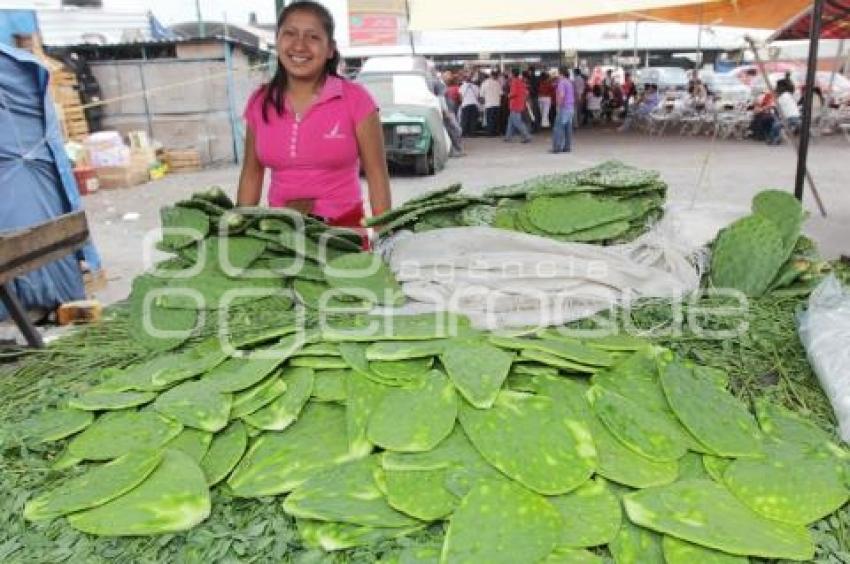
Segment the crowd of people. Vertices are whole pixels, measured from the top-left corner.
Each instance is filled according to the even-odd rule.
[[[669,111],[681,114],[713,114],[721,110],[722,100],[703,82],[698,71],[691,71],[685,92],[661,92],[657,84],[647,83],[638,87],[630,72],[622,72],[622,80],[610,69],[591,77],[581,69],[540,70],[531,65],[524,69],[513,68],[506,72],[498,70],[446,70],[436,76],[441,86],[436,93],[445,100],[445,122],[453,144],[452,156],[463,156],[462,138],[476,136],[503,137],[505,142],[530,142],[532,134],[545,130],[551,130],[551,153],[569,152],[573,149],[575,129],[595,124],[613,124],[621,132],[630,130],[638,123],[647,124],[654,112]],[[776,95],[768,91],[756,97],[745,110],[753,114],[748,136],[772,145],[781,143],[783,131],[796,132],[801,122],[800,98],[789,74],[777,84]],[[815,107],[823,98],[816,87]]]
[[[589,124],[628,118],[630,101],[636,99],[637,89],[629,72],[621,84],[610,71],[595,85],[581,69],[560,68],[556,71],[539,70],[532,65],[525,69],[513,68],[509,72],[473,70],[455,71],[448,70],[439,75],[440,85],[435,93],[445,98],[447,114],[445,121],[453,142],[453,156],[463,155],[462,137],[480,136],[503,137],[505,142],[512,142],[516,137],[523,143],[529,143],[532,134],[544,130],[551,130],[552,141],[550,151],[554,153],[569,152],[573,149],[573,130]],[[637,111],[645,111],[649,101],[639,98]]]

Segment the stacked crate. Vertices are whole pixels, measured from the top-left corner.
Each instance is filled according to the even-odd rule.
[[[77,78],[75,74],[62,69],[61,63],[59,69],[51,72],[51,93],[54,100],[61,112],[60,118],[63,123],[63,129],[66,139],[81,141],[90,133],[84,110],[81,103]]]
[[[201,170],[201,159],[199,151],[192,149],[169,149],[165,151],[164,161],[167,165],[170,172],[189,172]]]
[[[56,111],[65,140],[81,141],[88,135],[89,130],[79,93],[79,84],[75,74],[66,70],[63,63],[46,55],[44,51],[38,34],[16,35],[17,46],[30,51],[44,64],[50,74],[49,87],[50,93],[55,105]]]

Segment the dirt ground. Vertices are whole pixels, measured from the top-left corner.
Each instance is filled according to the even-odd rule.
[[[733,140],[712,142],[710,138],[674,137],[650,137],[640,134],[625,134],[604,130],[579,130],[572,154],[549,154],[549,134],[541,133],[529,144],[506,144],[501,139],[477,138],[466,141],[466,157],[450,160],[445,169],[432,178],[400,174],[392,177],[392,196],[396,204],[425,191],[460,181],[469,192],[478,193],[490,186],[513,183],[538,175],[591,166],[605,159],[616,158],[643,167],[659,170],[670,186],[669,201],[683,206],[707,204],[747,207],[753,195],[765,187],[793,190],[796,156],[790,146],[769,147],[761,143]],[[145,268],[145,237],[156,237],[159,221],[158,208],[186,197],[200,188],[215,184],[234,194],[240,169],[234,165],[204,170],[197,173],[168,175],[163,179],[128,189],[101,191],[84,198],[92,235],[103,260],[109,283],[97,296],[105,305],[127,297],[132,279]],[[814,139],[810,159],[810,169],[828,212],[828,218],[820,218],[809,191],[804,203],[811,216],[805,229],[820,243],[823,255],[831,258],[850,253],[850,197],[847,180],[850,169],[850,141],[836,136]]]

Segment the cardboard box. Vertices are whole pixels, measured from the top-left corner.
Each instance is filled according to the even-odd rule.
[[[145,148],[135,148],[131,149],[130,157],[131,165],[140,168],[144,167],[146,170],[157,163],[157,157],[155,149],[151,147],[147,147]]]
[[[107,189],[124,188],[137,185],[146,182],[150,179],[149,172],[147,166],[131,165],[127,166],[98,167],[94,169],[99,182],[99,189]]]

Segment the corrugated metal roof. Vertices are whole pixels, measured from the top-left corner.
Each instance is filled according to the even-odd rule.
[[[53,46],[60,46],[87,43],[114,43],[151,40],[150,22],[146,12],[114,11],[107,11],[100,9],[66,8],[55,10],[38,10],[37,15],[43,44]]]
[[[259,54],[266,52],[253,45],[231,37],[226,37],[219,35],[208,35],[203,38],[152,39],[137,41],[120,42],[101,45],[93,43],[80,43],[60,46],[80,50],[84,50],[87,48],[96,49],[102,52],[106,52],[110,49],[121,49],[129,47],[141,47],[171,45],[182,44],[200,44],[214,42],[221,42],[226,41],[232,45],[238,46],[247,51]],[[50,47],[61,47],[59,46],[47,46]]]

